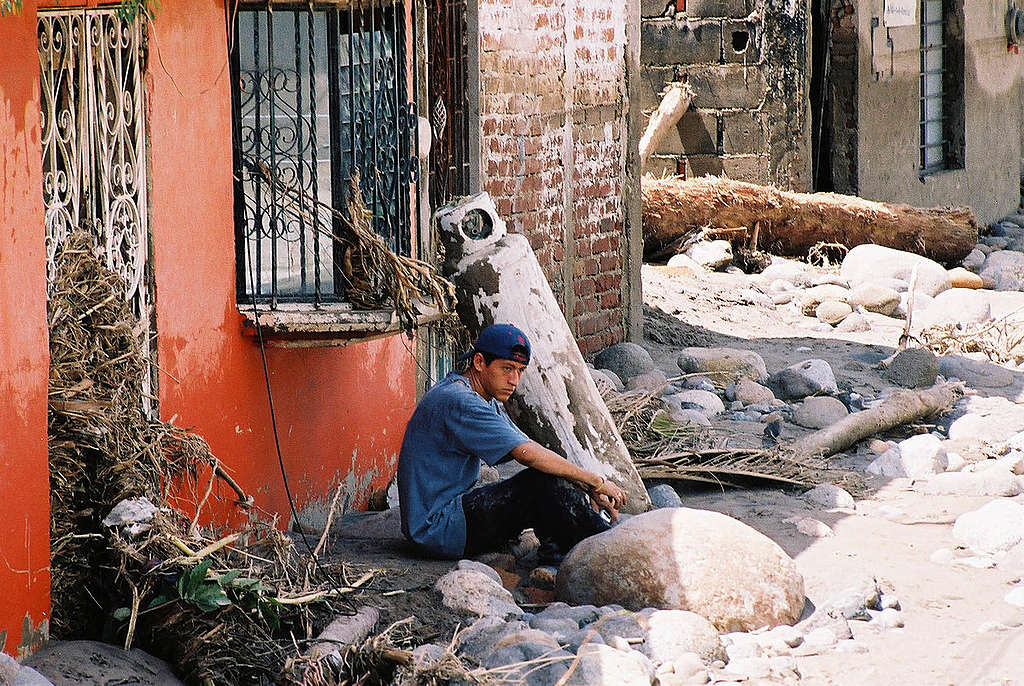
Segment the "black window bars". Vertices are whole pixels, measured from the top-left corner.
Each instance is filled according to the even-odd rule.
[[[332,237],[342,219],[316,210],[314,200],[346,213],[353,174],[358,174],[360,190],[376,230],[397,254],[411,253],[411,200],[409,188],[418,167],[411,153],[411,132],[415,130],[415,109],[408,97],[406,61],[405,14],[402,4],[381,2],[344,8],[245,8],[238,10],[232,54],[237,288],[239,301],[276,304],[282,301],[321,303],[344,300],[346,283],[341,266],[343,249]],[[299,190],[298,211],[283,211],[278,184]],[[278,183],[265,184],[258,175],[272,174]]]

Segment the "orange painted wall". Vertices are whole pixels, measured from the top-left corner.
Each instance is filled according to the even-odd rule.
[[[289,521],[288,505],[276,456],[259,349],[251,337],[242,334],[242,318],[236,307],[234,249],[230,82],[223,3],[216,0],[181,0],[162,4],[153,26],[148,74],[151,145],[151,194],[161,414],[203,435],[243,488],[256,497],[258,504]],[[364,504],[372,489],[385,485],[393,474],[404,427],[415,404],[415,348],[410,341],[398,336],[343,348],[268,349],[268,363],[285,466],[297,508],[326,506],[339,482],[345,482],[347,498],[358,506]]]
[[[27,616],[33,630],[49,616],[49,501],[46,432],[47,385],[49,360],[45,303],[45,262],[41,165],[38,62],[36,47],[36,21],[33,9],[27,6],[21,16],[0,18],[0,228],[0,631],[6,631],[5,652],[16,655],[23,638],[21,630]]]
[[[230,89],[223,0],[177,0],[163,3],[152,26],[147,84],[150,140],[150,198],[162,417],[201,433],[238,482],[266,512],[280,514],[283,526],[291,520],[277,461],[259,349],[242,330],[242,318],[235,303]],[[0,631],[7,631],[6,652],[16,654],[26,614],[34,628],[49,614],[49,502],[46,441],[48,354],[45,305],[45,270],[35,2],[26,0],[21,16],[0,18],[0,447]],[[322,513],[341,482],[350,506],[362,506],[372,491],[386,484],[394,473],[403,430],[415,404],[415,344],[401,336],[340,348],[268,349],[268,363],[285,465],[299,512]],[[208,512],[219,517],[232,512],[230,491],[217,487],[224,503]]]

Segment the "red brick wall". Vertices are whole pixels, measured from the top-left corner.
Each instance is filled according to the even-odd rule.
[[[552,0],[481,0],[479,6],[481,163],[483,188],[489,192],[512,231],[526,234],[584,352],[591,352],[625,339],[628,313],[623,304],[628,273],[626,254],[623,191],[627,145],[625,43],[628,0],[604,3],[571,0],[556,3]]]

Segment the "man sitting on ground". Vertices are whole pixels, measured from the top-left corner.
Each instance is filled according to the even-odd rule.
[[[472,348],[459,361],[469,360],[466,370],[450,373],[423,396],[408,424],[400,453],[398,479],[403,535],[430,554],[447,558],[472,556],[499,549],[528,528],[533,528],[541,544],[541,562],[556,563],[580,540],[608,529],[625,500],[625,492],[613,482],[579,467],[528,438],[509,418],[503,405],[515,390],[530,359],[530,344],[524,332],[509,324],[495,324],[483,330]],[[509,479],[473,488],[479,476],[481,460],[491,465],[513,458],[527,467]],[[608,512],[608,520],[601,516],[600,510]]]

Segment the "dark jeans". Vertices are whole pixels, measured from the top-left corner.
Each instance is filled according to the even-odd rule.
[[[554,548],[563,555],[582,539],[609,529],[610,525],[594,510],[587,494],[564,479],[528,468],[506,480],[484,485],[461,496],[467,524],[467,537],[465,555],[470,556],[500,549],[503,545],[517,537],[524,529],[533,528],[542,545]]]

